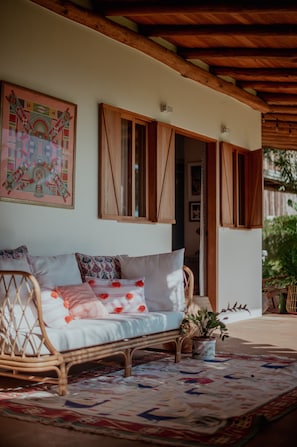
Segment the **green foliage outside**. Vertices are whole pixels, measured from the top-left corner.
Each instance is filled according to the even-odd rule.
[[[281,287],[285,287],[290,284],[297,284],[297,218],[296,214],[291,216],[281,216],[265,220],[263,230],[263,244],[262,248],[268,252],[263,262],[263,278],[272,280],[268,282],[272,285],[276,284]]]
[[[264,149],[264,157],[272,163],[276,171],[280,176],[280,180],[281,184],[279,190],[293,193],[297,193],[297,151],[288,150],[268,149]],[[296,204],[290,203],[296,210]]]

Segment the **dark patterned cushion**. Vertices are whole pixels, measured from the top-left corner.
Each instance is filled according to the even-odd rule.
[[[83,282],[86,276],[103,279],[115,279],[121,277],[120,264],[116,256],[93,256],[79,253],[75,253],[75,254],[81,274]]]
[[[28,251],[27,246],[23,245],[13,249],[0,249],[0,270],[4,270],[25,271],[31,273],[31,268],[28,261]]]
[[[0,256],[7,259],[19,259],[28,254],[28,248],[24,245],[23,245],[13,249],[0,249]]]

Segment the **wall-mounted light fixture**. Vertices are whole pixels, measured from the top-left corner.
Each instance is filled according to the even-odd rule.
[[[173,110],[172,106],[170,106],[165,103],[161,103],[160,106],[160,108],[161,112],[168,113],[173,112]]]
[[[229,142],[227,141],[229,141],[229,137],[231,132],[229,128],[226,125],[222,124],[221,127],[221,132],[220,137],[221,141]]]
[[[221,127],[221,133],[222,137],[228,137],[230,134],[230,130],[227,126],[223,125]]]

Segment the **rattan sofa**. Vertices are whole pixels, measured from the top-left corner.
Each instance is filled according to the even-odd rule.
[[[72,366],[101,359],[113,355],[121,355],[124,359],[124,373],[126,377],[132,374],[132,360],[133,354],[136,350],[169,343],[175,347],[174,352],[176,362],[180,361],[183,338],[180,333],[179,327],[183,314],[179,312],[154,311],[141,315],[130,315],[120,316],[110,315],[106,318],[97,320],[84,320],[74,321],[70,329],[55,329],[47,327],[44,322],[40,284],[32,273],[24,271],[8,270],[0,270],[0,376],[49,383],[58,385],[58,394],[63,395],[67,394],[68,374]],[[188,267],[182,266],[186,304],[190,302],[193,296],[193,273]],[[100,329],[100,323],[108,335],[108,341],[98,342]],[[119,336],[118,326],[126,326],[132,333],[128,336]],[[67,348],[66,334],[70,334],[69,339],[74,347]],[[82,339],[76,347],[74,341]],[[117,332],[117,337],[113,338],[113,332]]]

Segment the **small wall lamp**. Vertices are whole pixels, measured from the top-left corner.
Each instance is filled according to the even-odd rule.
[[[170,113],[168,112],[173,112],[173,110],[172,106],[170,106],[165,103],[161,103],[160,106],[160,107],[161,112]]]
[[[230,129],[224,125],[222,125],[221,128],[221,135],[224,137],[228,137],[230,134]]]

